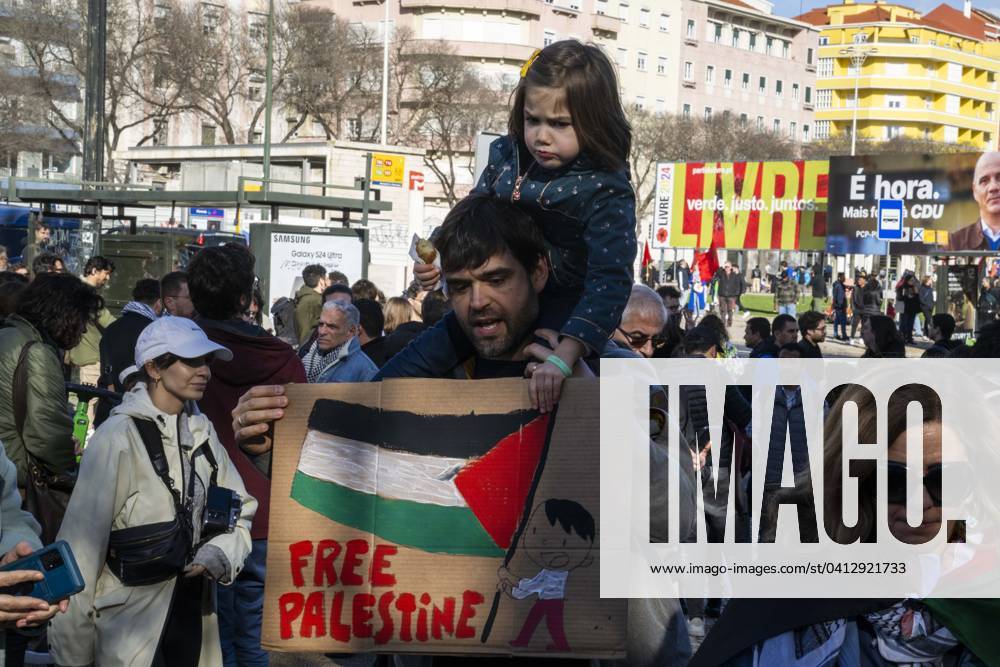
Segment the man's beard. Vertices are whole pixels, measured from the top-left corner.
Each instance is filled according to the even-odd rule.
[[[517,352],[519,348],[529,333],[530,328],[537,318],[537,304],[503,317],[491,309],[471,314],[468,321],[459,320],[463,330],[473,345],[479,356],[489,359],[495,359],[512,355]],[[487,338],[477,337],[474,333],[474,328],[490,321],[498,321],[503,325],[498,328],[498,334]]]

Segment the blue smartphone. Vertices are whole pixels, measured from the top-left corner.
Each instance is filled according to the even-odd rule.
[[[60,540],[33,553],[8,564],[0,566],[0,571],[35,570],[42,572],[45,578],[36,582],[28,582],[4,589],[0,589],[0,593],[38,598],[52,604],[76,594],[84,590],[85,584],[68,542]]]

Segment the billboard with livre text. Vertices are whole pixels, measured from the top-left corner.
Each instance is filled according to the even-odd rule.
[[[707,162],[672,163],[667,183],[661,175],[657,180],[656,227],[669,230],[669,247],[706,248],[712,246],[731,249],[820,250],[825,247],[828,162],[822,160],[808,161]]]

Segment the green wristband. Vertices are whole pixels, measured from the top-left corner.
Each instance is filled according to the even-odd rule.
[[[551,354],[546,358],[546,362],[550,363],[555,366],[568,378],[572,376],[572,369],[566,364],[567,363],[555,354]]]

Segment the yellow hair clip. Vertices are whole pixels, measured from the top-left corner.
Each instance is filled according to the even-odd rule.
[[[523,65],[520,71],[520,76],[522,79],[525,78],[530,68],[535,61],[541,53],[541,49],[536,49],[529,58]]]

